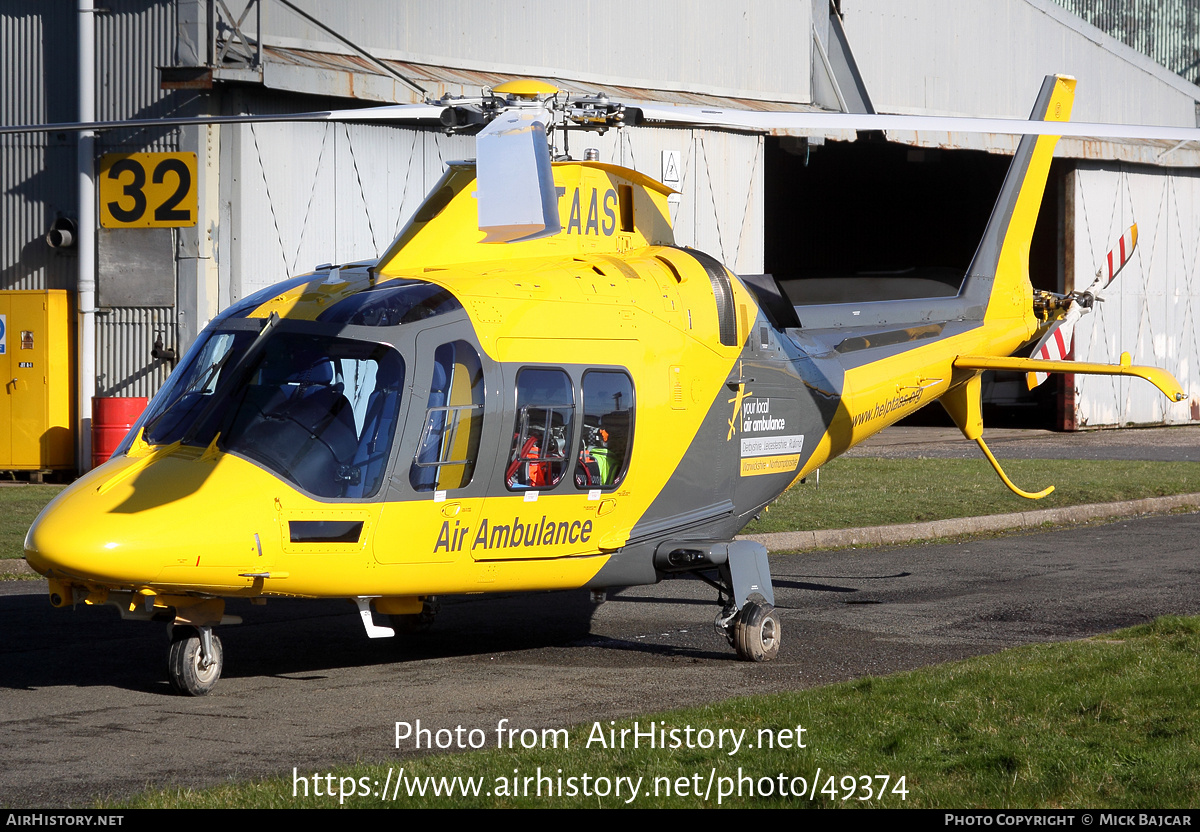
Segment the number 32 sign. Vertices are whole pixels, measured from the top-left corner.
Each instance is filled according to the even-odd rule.
[[[197,157],[195,153],[138,153],[134,154],[108,154],[101,157],[99,173],[100,225],[106,228],[160,227],[191,227],[197,224],[197,198],[196,179]]]

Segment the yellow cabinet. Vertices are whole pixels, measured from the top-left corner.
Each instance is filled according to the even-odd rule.
[[[4,394],[0,401],[0,470],[41,470],[74,468],[74,456],[72,347],[74,339],[70,294],[62,290],[0,291],[0,380],[4,386]]]

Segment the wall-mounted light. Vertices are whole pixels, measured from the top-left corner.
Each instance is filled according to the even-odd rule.
[[[75,221],[69,218],[60,216],[55,220],[45,238],[48,245],[55,249],[65,249],[72,248],[76,245],[77,235],[77,227]]]

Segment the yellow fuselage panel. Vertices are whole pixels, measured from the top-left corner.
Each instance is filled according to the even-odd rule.
[[[407,269],[424,269],[446,265],[555,256],[560,257],[594,253],[620,253],[653,245],[673,244],[667,199],[672,190],[638,173],[613,166],[588,162],[556,163],[552,168],[558,199],[561,232],[544,238],[506,243],[482,243],[485,234],[478,229],[478,207],[475,195],[475,169],[469,165],[453,166],[379,262],[378,272],[386,276],[397,275]]]
[[[447,563],[420,563],[421,539],[437,540],[439,523],[427,502],[376,504],[319,502],[304,495],[252,463],[226,453],[200,459],[199,449],[182,449],[125,478],[125,469],[140,461],[125,457],[94,471],[65,493],[37,523],[25,556],[34,568],[75,584],[163,592],[210,592],[223,595],[285,595],[305,597],[398,596],[417,594],[573,587],[583,585],[606,562],[593,545],[573,547],[573,554],[590,551],[591,557],[567,558],[560,562],[535,561],[475,565],[469,550],[453,553]],[[292,543],[291,521],[362,521],[360,540],[348,543]],[[374,548],[395,548],[411,555],[414,562],[385,564],[375,558]],[[589,544],[599,540],[595,502],[587,515]],[[582,521],[568,531],[581,538]]]
[[[96,472],[96,483],[70,490],[65,508],[37,527],[29,559],[87,584],[238,595],[274,594],[332,597],[563,588],[583,585],[596,574],[667,484],[734,367],[741,345],[721,345],[710,278],[691,256],[679,250],[646,247],[625,263],[607,255],[541,258],[465,265],[396,275],[427,280],[452,290],[467,311],[483,351],[505,366],[558,364],[626,368],[635,383],[637,422],[630,467],[619,488],[599,495],[575,489],[570,478],[531,502],[523,493],[453,501],[454,510],[426,499],[384,503],[324,502],[308,497],[253,462],[210,448],[145,448]],[[313,281],[256,309],[309,319],[363,279],[357,270],[339,281]],[[358,542],[294,542],[288,533],[291,523],[323,520],[362,523]],[[752,321],[758,310],[739,282],[732,280],[732,297]],[[687,378],[689,395],[681,406],[676,392],[680,371]],[[406,460],[398,461],[397,476],[405,477]],[[68,518],[91,518],[75,526]]]
[[[284,292],[253,311],[250,317],[267,317],[273,312],[287,318],[312,320],[337,301],[368,287],[373,280],[402,275],[419,279],[437,278],[446,264],[480,264],[492,262],[492,269],[516,272],[539,258],[562,258],[585,255],[616,255],[654,245],[672,245],[673,237],[666,198],[672,190],[641,174],[602,163],[556,163],[552,170],[559,193],[560,233],[547,238],[502,244],[482,242],[485,234],[477,229],[478,208],[474,193],[475,169],[470,165],[453,165],[379,262],[371,278],[366,271],[320,273],[310,282]],[[610,261],[608,270],[619,274],[620,266]]]
[[[431,512],[427,504],[386,507],[384,524],[410,525],[407,550],[395,545],[378,554],[383,560],[429,563],[596,555],[622,546],[632,528],[668,482],[730,374],[742,348],[720,344],[711,283],[701,267],[681,250],[650,247],[619,263],[605,256],[551,257],[456,266],[429,272],[399,272],[396,277],[419,277],[452,290],[467,310],[482,348],[494,361],[511,366],[558,364],[626,368],[635,382],[637,421],[633,460],[619,490],[593,499],[565,484],[529,503],[522,494],[461,502],[453,519]],[[673,405],[677,375],[672,368],[681,368],[689,384],[688,406]],[[733,281],[734,300],[757,316],[757,306],[737,281]],[[658,258],[670,256],[674,271]],[[512,543],[519,529],[521,544]]]
[[[211,581],[210,568],[217,568],[228,578],[221,585],[240,588],[251,582],[236,577],[238,572],[255,571],[265,563],[274,563],[281,553],[281,524],[276,502],[297,503],[308,500],[274,476],[248,462],[223,453],[200,459],[202,449],[186,448],[143,465],[144,459],[118,458],[87,475],[53,502],[32,530],[26,557],[35,568],[48,563],[57,573],[103,583],[143,586],[153,585],[165,568],[180,574],[194,569]]]

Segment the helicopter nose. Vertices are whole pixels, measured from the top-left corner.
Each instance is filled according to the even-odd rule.
[[[167,570],[191,567],[221,567],[221,579],[237,585],[246,583],[232,567],[249,562],[249,551],[278,540],[276,502],[287,488],[280,481],[247,461],[223,453],[210,458],[197,449],[184,448],[164,456],[115,460],[80,479],[51,502],[36,519],[25,539],[25,560],[42,575],[96,582],[111,586],[135,586],[151,584]]]
[[[121,527],[122,523],[113,521],[102,508],[86,504],[98,502],[89,495],[71,494],[60,505],[47,507],[30,528],[24,541],[24,557],[29,566],[42,575],[53,578],[73,578],[107,583],[140,584],[148,582],[158,570],[143,557],[132,557],[138,548]]]
[[[86,530],[95,530],[95,498],[87,494],[108,479],[102,475],[122,466],[115,462],[92,471],[65,489],[43,508],[27,532],[24,541],[24,560],[38,573],[48,577],[83,576],[83,566],[93,560],[93,547]]]

